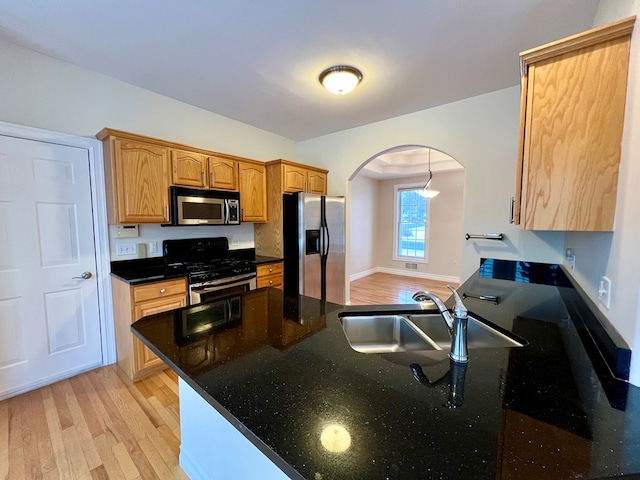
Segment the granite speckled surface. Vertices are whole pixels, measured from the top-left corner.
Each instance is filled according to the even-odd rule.
[[[627,479],[640,472],[640,389],[615,378],[597,345],[585,345],[580,330],[588,329],[580,319],[575,320],[575,298],[563,290],[573,288],[560,269],[549,266],[534,274],[524,261],[525,275],[503,263],[486,264],[458,290],[467,295],[466,305],[470,311],[529,340],[525,348],[472,349],[464,376],[462,405],[453,408],[450,401],[452,384],[449,360],[442,352],[414,354],[360,354],[350,348],[336,313],[345,308],[267,288],[241,294],[242,316],[226,324],[213,325],[205,310],[198,312],[196,306],[140,319],[131,328],[193,388],[278,465],[292,467],[302,479],[534,479],[605,478],[624,475]],[[418,362],[433,385],[420,384],[414,377],[408,364]],[[415,310],[419,305],[376,307],[380,310]],[[498,296],[497,304],[472,298],[487,294]],[[626,345],[615,345],[622,352]]]

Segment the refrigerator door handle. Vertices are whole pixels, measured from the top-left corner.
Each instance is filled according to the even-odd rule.
[[[329,252],[330,240],[329,230],[327,226],[326,225],[322,227],[322,236],[324,245],[323,246],[322,251],[322,255],[327,256]]]

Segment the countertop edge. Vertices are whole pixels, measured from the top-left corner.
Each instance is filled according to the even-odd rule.
[[[300,475],[294,468],[278,455],[265,443],[227,410],[208,393],[202,388],[188,375],[181,370],[176,364],[171,361],[153,344],[131,327],[131,332],[148,348],[156,355],[190,387],[194,390],[210,405],[221,415],[262,453],[287,475],[292,479],[301,480],[306,480],[304,476]]]

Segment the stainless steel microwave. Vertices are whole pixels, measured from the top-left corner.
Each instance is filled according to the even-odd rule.
[[[240,224],[240,201],[238,192],[230,192],[215,190],[196,189],[174,186],[170,186],[171,206],[171,225],[211,225]]]

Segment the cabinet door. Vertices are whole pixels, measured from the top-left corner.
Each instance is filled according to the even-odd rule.
[[[168,153],[166,148],[144,143],[115,139],[115,163],[117,206],[117,217],[118,223],[169,223],[169,190]]]
[[[202,188],[206,186],[206,175],[207,157],[203,155],[179,150],[171,150],[172,179],[172,184]]]
[[[307,192],[307,170],[305,169],[290,165],[285,164],[282,166],[283,170],[283,192],[288,193],[303,192]]]
[[[145,316],[156,314],[187,306],[187,300],[186,296],[174,296],[140,303],[135,305],[133,322]],[[144,370],[156,368],[162,366],[163,362],[154,354],[138,339],[134,338],[133,346],[134,350],[134,367],[135,375]]]
[[[585,33],[581,38],[570,37],[563,43],[555,42],[537,50],[522,53],[524,71],[521,109],[521,156],[519,168],[520,203],[519,222],[524,229],[570,231],[612,231],[615,213],[621,140],[624,118],[629,50],[629,32],[620,38],[611,38],[623,31],[616,27],[610,34],[605,26]]]
[[[323,195],[327,195],[327,175],[326,173],[309,170],[307,174],[308,182],[308,190],[307,188],[308,193],[318,194]]]
[[[266,168],[262,165],[250,163],[239,162],[239,188],[241,208],[241,220],[245,222],[267,222],[266,179]]]
[[[219,189],[237,191],[238,188],[237,169],[236,161],[211,156],[208,157],[209,175],[209,187],[213,189]]]

